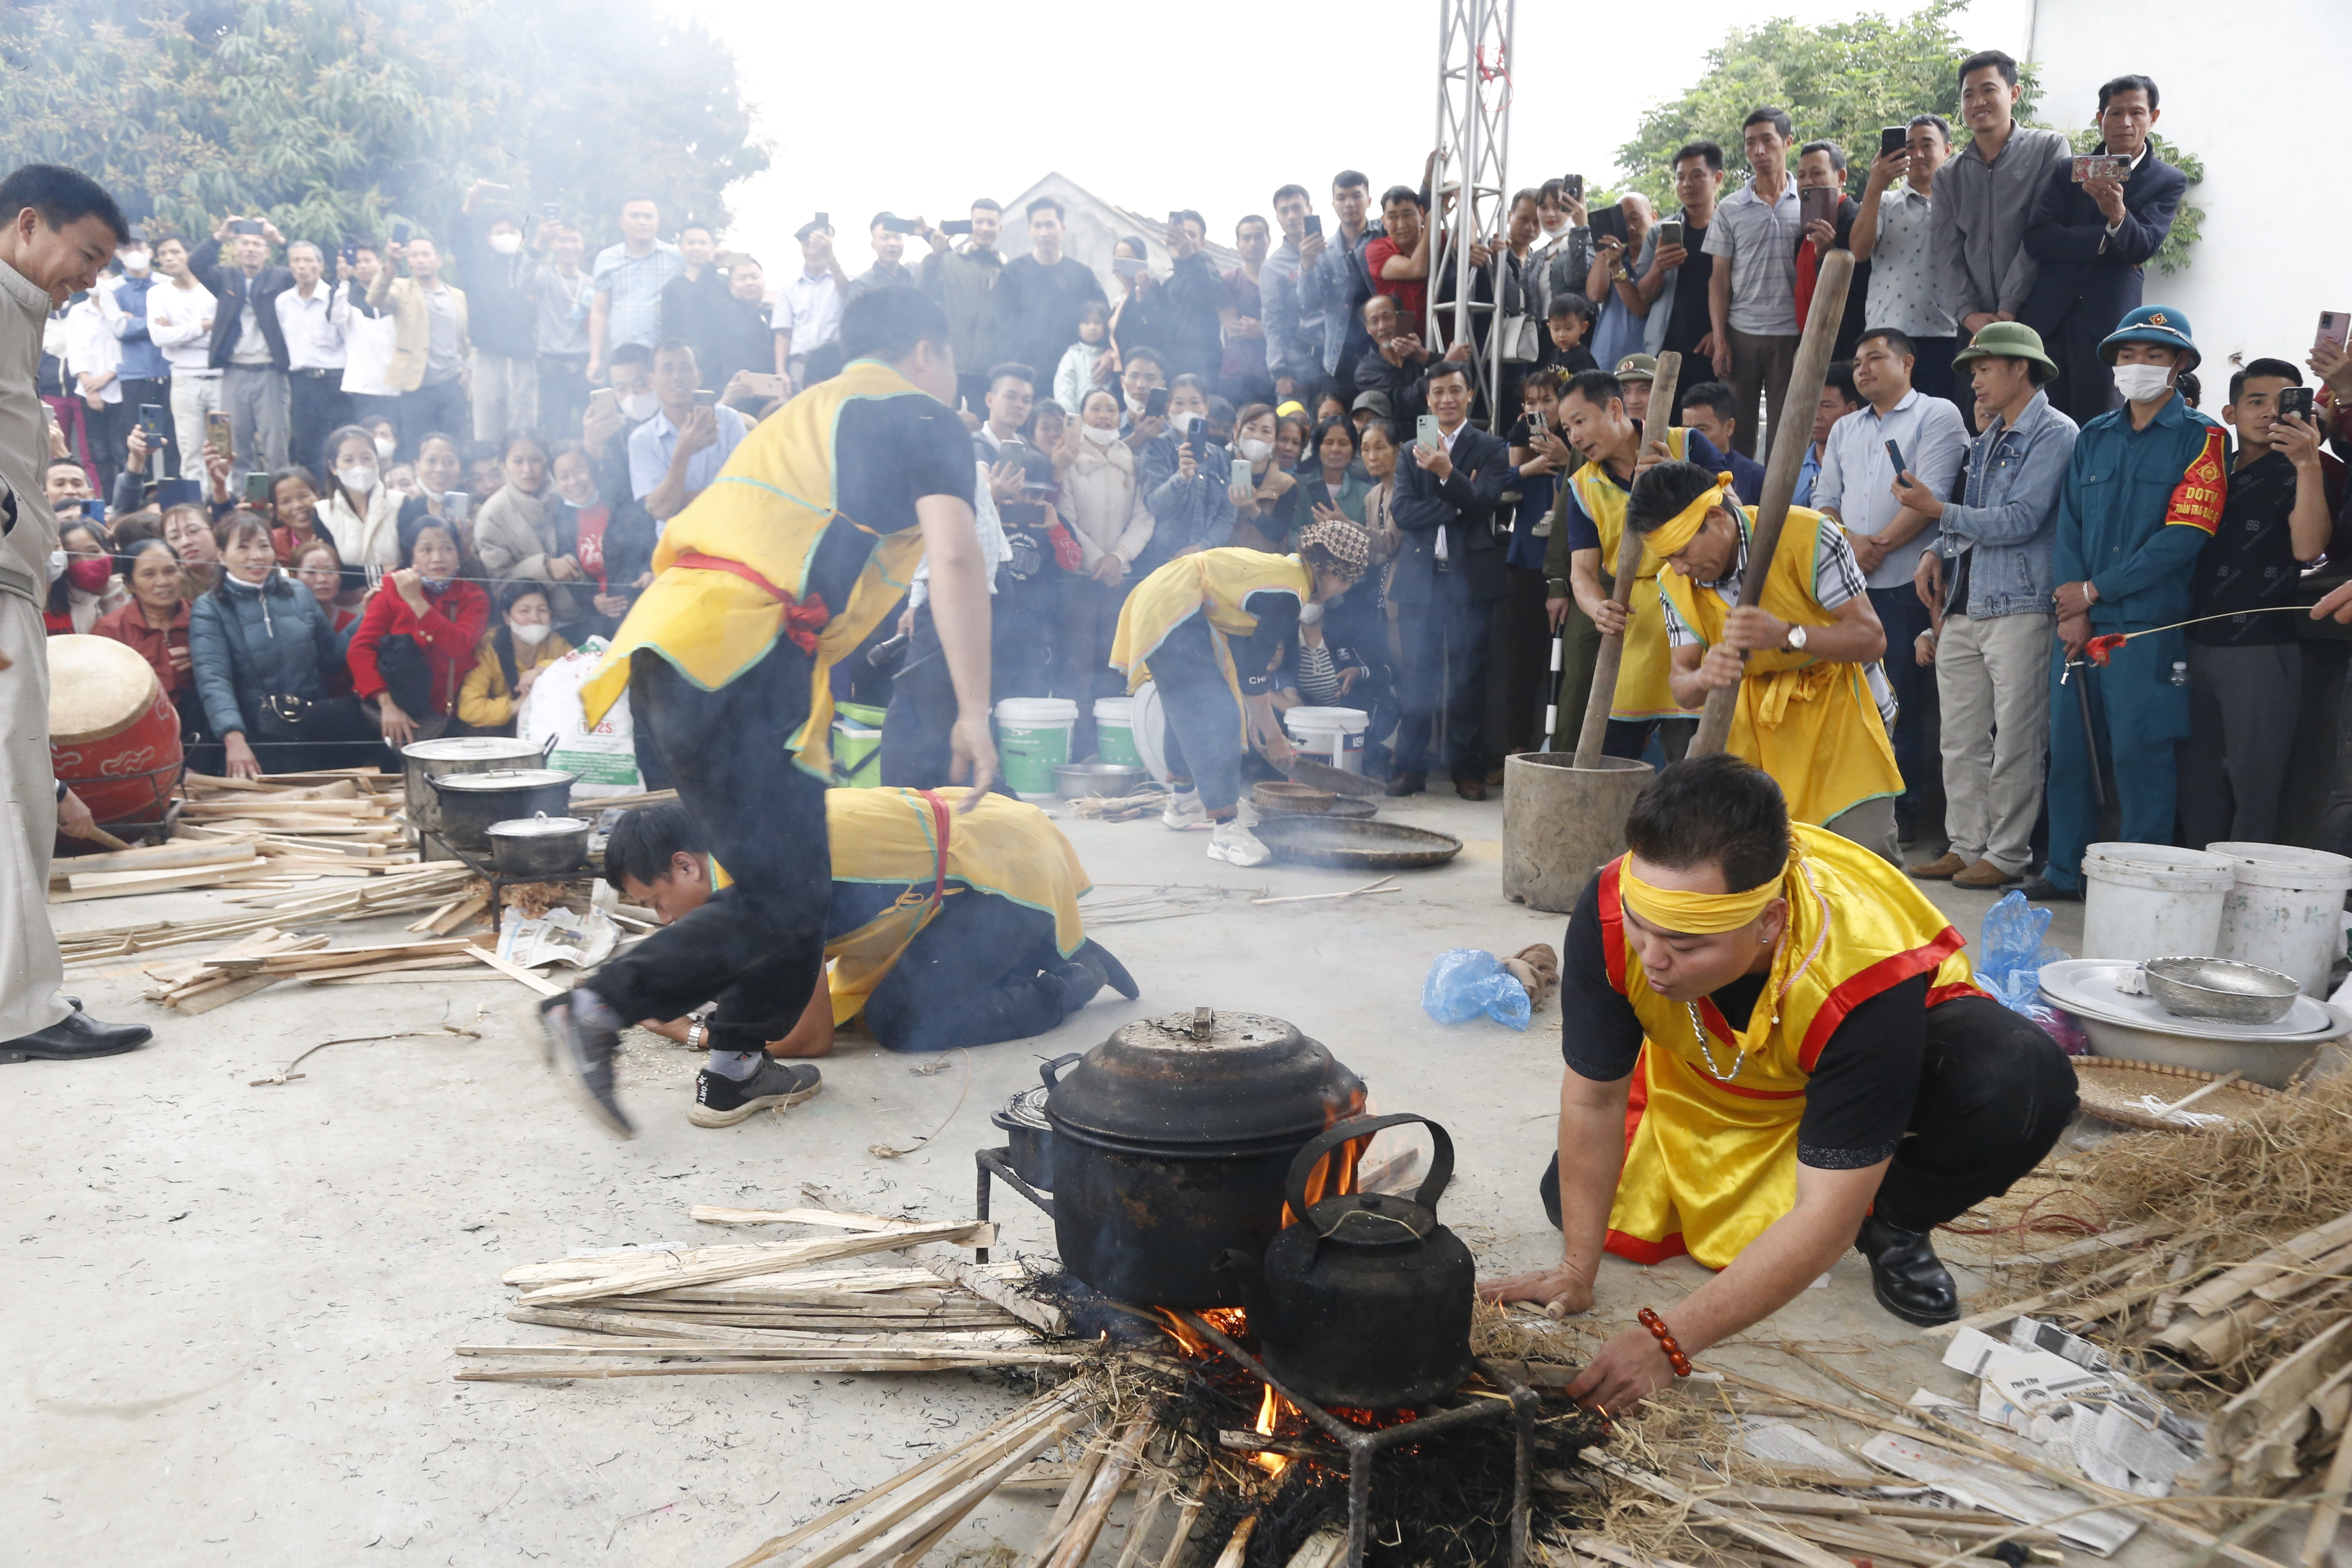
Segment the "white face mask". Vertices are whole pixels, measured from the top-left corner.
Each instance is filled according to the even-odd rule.
[[[650,418],[658,408],[658,401],[651,392],[641,392],[624,396],[619,401],[620,409],[628,419],[641,422]]]
[[[2113,366],[2115,384],[2126,400],[2134,403],[2153,401],[2170,390],[2173,367],[2146,363],[2128,363]]]
[[[510,624],[509,628],[515,639],[528,646],[537,646],[545,640],[551,629],[548,624]]]
[[[1238,442],[1237,449],[1241,456],[1253,463],[1262,461],[1271,456],[1274,447],[1270,442],[1255,438],[1244,438]]]
[[[598,504],[599,495],[595,486],[592,483],[566,489],[559,486],[558,492],[563,500],[576,510],[584,510],[593,508]]]
[[[47,575],[48,583],[53,584],[64,575],[68,564],[68,552],[61,548],[50,552],[47,566]]]
[[[385,462],[391,461],[397,452],[397,442],[390,437],[378,437],[373,439],[373,446],[379,458]]]
[[[1118,440],[1118,431],[1114,428],[1103,428],[1089,426],[1082,427],[1082,438],[1098,447],[1107,447]]]
[[[489,247],[496,253],[504,256],[509,256],[519,253],[521,247],[521,236],[512,233],[498,233],[490,236],[488,239]]]
[[[125,270],[133,274],[144,275],[152,264],[151,252],[142,250],[123,250],[117,253]]]
[[[1324,619],[1325,606],[1318,603],[1310,602],[1301,607],[1298,619],[1301,625],[1311,626],[1318,624]]]
[[[355,493],[363,495],[372,494],[377,486],[379,476],[378,470],[372,466],[355,465],[339,469],[337,477],[346,489]]]

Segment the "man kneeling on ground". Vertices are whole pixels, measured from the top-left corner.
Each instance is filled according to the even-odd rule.
[[[1669,763],[1639,795],[1626,825],[1630,853],[1605,866],[1578,901],[1564,944],[1560,997],[1564,1059],[1557,1155],[1540,1191],[1565,1245],[1560,1266],[1483,1284],[1481,1295],[1587,1310],[1603,1249],[1646,1265],[1685,1253],[1718,1274],[1673,1308],[1665,1327],[1690,1354],[1738,1334],[1784,1307],[1853,1246],[1868,1257],[1875,1299],[1891,1314],[1922,1326],[1958,1318],[1957,1289],[1929,1244],[1933,1228],[2007,1189],[2047,1154],[2077,1107],[2074,1069],[2047,1034],[1975,988],[1960,935],[1895,866],[1825,828],[1791,823],[1780,790],[1762,770],[1726,753]],[[1568,1393],[1584,1404],[1619,1411],[1671,1383],[1676,1373],[1646,1327],[1612,1337]]]
[[[1076,902],[1091,885],[1072,847],[1037,807],[990,794],[959,816],[964,788],[829,790],[825,799],[833,880],[824,947],[829,968],[791,1031],[759,1053],[712,1048],[688,1118],[698,1127],[731,1126],[764,1108],[793,1106],[818,1092],[821,1074],[801,1058],[828,1055],[836,1027],[863,1014],[871,1035],[889,1050],[928,1052],[1030,1037],[1049,1031],[1108,984],[1131,1000],[1139,991],[1123,964],[1084,933]],[[672,803],[630,811],[613,828],[604,854],[605,879],[627,900],[653,910],[667,925],[704,904],[725,873],[709,860],[707,839],[685,807]],[[705,1043],[708,1026],[694,1016],[646,1026],[692,1047]]]

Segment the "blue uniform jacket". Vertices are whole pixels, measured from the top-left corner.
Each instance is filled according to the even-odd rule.
[[[2105,632],[2142,629],[2185,619],[2190,613],[2194,562],[2218,526],[2227,486],[2225,434],[2217,423],[2194,410],[2177,394],[2143,431],[2131,428],[2128,405],[2084,424],[2074,447],[2058,509],[2053,565],[2058,584],[2089,580],[2099,596],[2089,611],[2092,626]]]

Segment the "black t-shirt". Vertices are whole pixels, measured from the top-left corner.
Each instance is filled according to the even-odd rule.
[[[971,504],[975,493],[976,472],[970,436],[959,417],[932,396],[905,393],[896,396],[848,400],[838,411],[834,446],[835,504],[840,515],[861,527],[826,529],[809,564],[809,591],[837,611],[848,604],[850,591],[870,555],[877,536],[919,526],[915,502],[930,495],[952,496]]]
[[[1040,384],[1051,384],[1066,347],[1077,341],[1079,312],[1087,302],[1107,302],[1099,279],[1087,266],[1066,256],[1050,266],[1025,255],[1006,264],[997,284],[995,325],[997,350],[1010,360],[1029,364]],[[988,366],[964,367],[967,374],[984,374]]]
[[[1677,270],[1675,298],[1661,350],[1688,355],[1695,353],[1700,341],[1712,331],[1708,300],[1712,268],[1717,258],[1703,252],[1708,226],[1694,224],[1685,217],[1685,247],[1689,254]]]
[[[1922,974],[1903,982],[1855,1005],[1828,1037],[1814,1065],[1799,1128],[1799,1160],[1821,1169],[1858,1169],[1891,1157],[1911,1122],[1922,1066],[1928,976]],[[1560,989],[1563,1059],[1573,1071],[1594,1081],[1612,1082],[1632,1073],[1643,1040],[1643,1027],[1629,1001],[1611,984],[1605,964],[1597,876],[1580,897],[1564,940]],[[1711,999],[1734,1029],[1745,1028],[1768,976],[1744,976],[1713,994]],[[1709,1039],[1718,1064],[1727,1068],[1731,1061],[1720,1041]]]
[[[2228,615],[2233,618],[2189,626],[2189,637],[2205,646],[2266,646],[2294,642],[2296,616],[2281,613],[2247,614],[2264,606],[2294,603],[2302,566],[2294,557],[2290,524],[2298,483],[2294,464],[2276,449],[2228,475],[2225,502],[2214,535],[2202,546],[2194,569],[2192,616]]]

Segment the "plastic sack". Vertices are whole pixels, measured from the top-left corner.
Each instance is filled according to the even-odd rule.
[[[1531,1013],[1530,997],[1523,985],[1502,967],[1501,961],[1492,952],[1472,949],[1455,949],[1441,953],[1434,959],[1425,981],[1422,1002],[1424,1011],[1442,1025],[1465,1022],[1483,1014],[1520,1032],[1528,1027]]]
[[[541,670],[521,707],[517,724],[518,739],[542,746],[552,734],[556,742],[545,765],[579,775],[572,794],[578,800],[640,793],[644,788],[636,762],[628,698],[625,692],[595,727],[586,725],[580,691],[604,656],[607,645],[601,637],[593,637]]]
[[[2005,1006],[2035,1023],[2070,1056],[2081,1056],[2088,1050],[2087,1037],[2073,1018],[2041,994],[2035,969],[2014,969],[1996,982],[1979,974],[1979,984]]]

